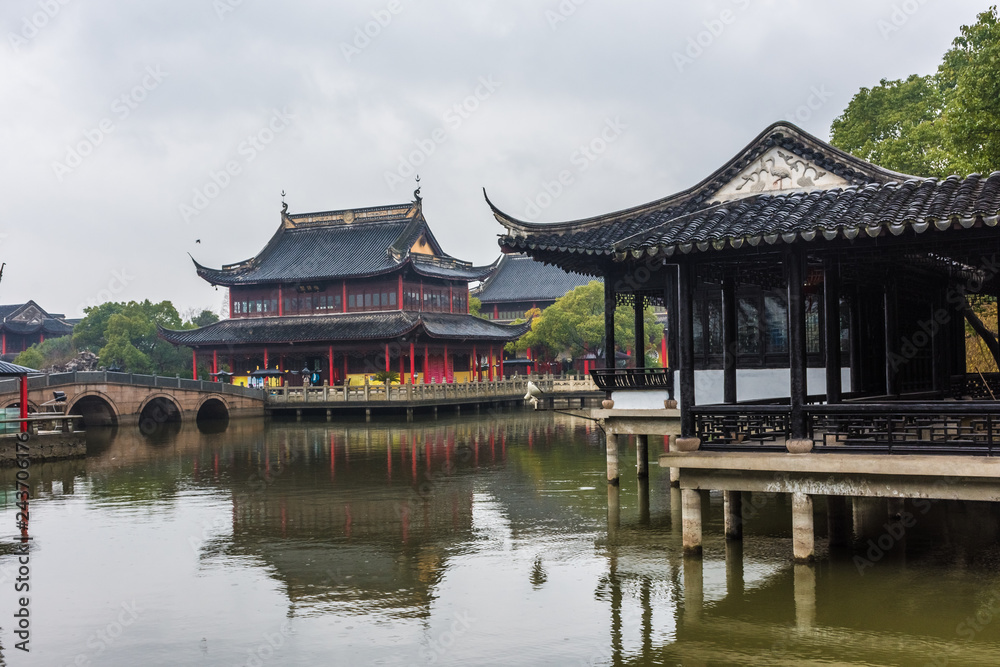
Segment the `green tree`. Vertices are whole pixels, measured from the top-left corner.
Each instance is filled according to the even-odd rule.
[[[557,358],[565,352],[575,357],[590,353],[604,357],[604,285],[596,280],[569,292],[543,311],[540,315],[532,320],[531,330],[511,345],[511,351],[523,353],[530,347],[536,355],[541,354],[549,358]],[[635,336],[633,308],[619,305],[615,314],[615,337],[617,350],[631,349]],[[645,348],[641,353],[654,349],[663,336],[663,326],[657,323],[652,309],[647,307],[644,312]]]
[[[481,312],[482,307],[482,303],[480,299],[474,296],[470,296],[468,302],[469,314],[482,319],[487,319]]]
[[[73,358],[77,354],[77,349],[73,342],[72,336],[66,336],[48,339],[41,343],[33,345],[23,352],[16,358],[14,363],[28,367],[41,370],[59,364],[64,364]]]
[[[171,329],[192,328],[192,322],[183,323],[176,309],[170,301],[155,303],[145,300],[141,302],[132,301],[125,303],[106,303],[85,310],[86,316],[75,328],[73,338],[77,347],[96,351],[103,366],[119,366],[128,372],[170,375],[178,374],[187,376],[191,375],[191,358],[185,351],[176,348],[158,337],[157,325]]]
[[[883,80],[874,88],[862,88],[831,126],[832,144],[863,159],[906,174],[943,177],[955,173],[988,173],[1000,167],[1000,23],[995,6],[979,15],[976,25],[964,26],[936,72],[927,76],[912,75],[904,80]]]

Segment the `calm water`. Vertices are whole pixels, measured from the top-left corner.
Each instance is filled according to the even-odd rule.
[[[225,432],[210,434],[191,429],[149,440],[129,428],[95,438],[87,460],[31,466],[30,654],[14,649],[13,616],[18,607],[13,469],[0,472],[5,498],[0,518],[0,636],[4,665],[241,665],[1000,665],[1000,562],[997,515],[992,508],[968,503],[937,503],[926,514],[913,510],[915,525],[860,571],[855,556],[868,558],[866,540],[882,538],[887,508],[874,503],[859,512],[869,525],[854,551],[829,554],[824,542],[825,522],[818,519],[820,557],[814,568],[790,565],[790,509],[782,497],[754,496],[744,543],[727,546],[722,536],[721,498],[713,493],[706,515],[705,559],[686,562],[680,555],[679,516],[665,472],[653,465],[647,503],[630,472],[623,474],[619,527],[610,522],[601,432],[587,422],[562,415],[517,413],[416,423],[343,424],[234,421]]]

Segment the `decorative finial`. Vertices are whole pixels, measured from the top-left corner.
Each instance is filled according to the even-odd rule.
[[[282,212],[283,214],[287,214],[288,209],[288,205],[285,201],[284,199],[286,195],[285,191],[283,190],[281,191],[282,203]]]
[[[415,201],[418,202],[422,201],[422,197],[420,195],[420,189],[421,191],[420,182],[420,177],[418,173],[416,176],[417,189],[414,192]]]

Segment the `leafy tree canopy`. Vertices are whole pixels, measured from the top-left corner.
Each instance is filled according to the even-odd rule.
[[[43,369],[58,364],[66,363],[76,355],[77,350],[70,335],[56,338],[48,339],[41,343],[33,345],[17,356],[13,363],[35,369]]]
[[[912,75],[904,80],[882,80],[876,88],[862,88],[832,125],[832,144],[861,158],[889,169],[912,175],[945,177],[952,174],[989,173],[1000,168],[1000,20],[995,6],[979,15],[976,24],[963,27],[935,73],[927,76]]]
[[[523,353],[530,347],[536,355],[542,354],[550,358],[556,358],[566,352],[575,357],[590,353],[604,357],[604,289],[602,283],[593,281],[569,292],[543,311],[532,320],[531,330],[512,344],[513,351]],[[622,350],[631,347],[635,334],[633,309],[626,306],[618,306],[615,316],[615,337],[617,349]],[[646,350],[654,349],[663,336],[663,326],[658,324],[651,308],[646,308],[644,315],[644,328],[646,335]]]

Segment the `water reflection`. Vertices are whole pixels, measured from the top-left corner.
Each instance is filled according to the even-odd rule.
[[[233,421],[221,432],[187,426],[149,438],[132,428],[90,433],[88,459],[36,465],[31,468],[32,534],[39,542],[38,567],[49,579],[33,603],[46,610],[39,623],[38,664],[70,664],[80,654],[99,664],[246,664],[248,652],[286,620],[292,627],[278,664],[440,664],[513,665],[782,664],[813,662],[884,664],[994,664],[1000,629],[991,617],[1000,607],[998,520],[994,507],[973,503],[936,503],[881,554],[874,553],[889,517],[918,509],[870,500],[834,507],[828,534],[847,548],[830,549],[826,531],[818,533],[819,558],[814,566],[790,564],[790,506],[782,497],[754,494],[743,498],[744,540],[725,540],[722,494],[705,493],[703,557],[683,558],[679,489],[670,486],[667,471],[653,467],[648,481],[625,473],[618,487],[604,482],[603,434],[587,422],[549,413],[511,413],[413,424]],[[95,618],[133,596],[150,614],[121,643],[99,656],[85,651]],[[3,521],[14,528],[14,470],[3,469]],[[0,547],[0,578],[9,570],[13,551]],[[0,613],[8,614],[11,596],[0,593]],[[197,623],[180,620],[197,613]]]

